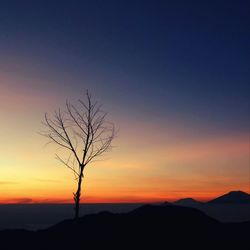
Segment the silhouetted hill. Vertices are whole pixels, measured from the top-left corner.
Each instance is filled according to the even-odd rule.
[[[202,203],[192,198],[182,198],[184,199],[180,199],[174,202],[174,204],[184,206],[194,206],[202,204]]]
[[[248,237],[250,226],[250,222],[242,223],[221,223],[198,210],[193,208],[169,205],[146,205],[127,213],[119,214],[115,214],[108,212],[102,212],[97,214],[87,215],[81,218],[77,221],[71,220],[65,220],[45,230],[41,230],[34,232],[23,230],[10,230],[0,231],[0,235],[1,249],[75,249],[145,249],[228,249],[249,249],[249,242]]]
[[[187,198],[181,199],[175,202],[171,203],[172,205],[176,205],[196,208],[202,211],[208,215],[222,222],[239,222],[250,221],[250,195],[244,192],[240,191],[232,191],[228,193],[207,202],[200,202],[195,200],[191,198]]]
[[[220,204],[231,203],[233,204],[246,203],[250,204],[250,195],[244,192],[240,191],[232,191],[230,192],[212,200],[207,203]]]

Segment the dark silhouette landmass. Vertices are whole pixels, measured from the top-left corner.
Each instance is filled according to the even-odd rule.
[[[228,203],[233,204],[250,204],[250,194],[247,193],[242,191],[231,191],[227,193],[211,200],[207,202],[201,202],[196,200],[192,198],[186,198],[180,199],[174,202],[173,203],[173,204],[182,205],[187,205],[214,204],[224,204]]]
[[[211,200],[207,202],[200,202],[190,198],[181,199],[171,204],[177,205],[196,208],[204,212],[208,215],[220,221],[225,222],[242,222],[250,220],[250,196],[248,193],[240,191],[232,191],[223,195]]]
[[[240,191],[232,191],[230,192],[212,200],[207,203],[219,204],[223,204],[227,203],[234,204],[250,204],[250,195],[247,193]]]
[[[66,220],[44,230],[40,230],[35,232],[24,230],[6,230],[0,231],[0,235],[1,249],[96,249],[200,249],[242,249],[250,249],[249,234],[250,222],[238,223],[222,223],[208,216],[204,213],[195,208],[164,204],[162,205],[145,205],[127,213],[116,214],[108,212],[103,212],[82,217],[78,220]]]
[[[182,205],[185,206],[185,205],[189,206],[198,205],[202,204],[202,203],[192,198],[182,198],[184,199],[180,199],[174,202],[174,204],[178,205]]]

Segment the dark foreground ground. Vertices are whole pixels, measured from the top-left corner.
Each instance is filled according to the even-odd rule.
[[[223,250],[229,249],[242,250],[246,249],[250,250],[250,242],[249,238],[250,228],[250,222],[234,223],[222,223],[209,217],[202,212],[194,208],[169,205],[146,205],[136,209],[131,212],[120,214],[115,214],[107,212],[84,216],[78,221],[70,220],[66,220],[44,230],[35,231],[19,230],[6,230],[0,231],[0,246],[2,250],[13,249],[96,249],[168,249],[172,250],[177,249],[206,249]]]
[[[47,228],[60,222],[63,220],[72,218],[75,204],[33,204],[0,204],[0,230],[9,229],[21,229],[32,230],[34,231]],[[106,203],[89,204],[89,203],[80,204],[80,217],[91,214],[95,214],[104,211],[108,211],[114,213],[126,213],[146,204],[132,203],[110,203]],[[243,221],[249,220],[247,218]],[[249,218],[250,221],[250,214]]]

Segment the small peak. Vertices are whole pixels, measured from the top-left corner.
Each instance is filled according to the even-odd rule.
[[[249,194],[240,190],[235,190],[237,191],[231,191],[227,194],[244,194],[245,196],[245,194],[249,195]]]
[[[200,202],[192,198],[189,197],[187,198],[180,199],[174,202],[174,204],[179,205],[195,205],[200,204]]]
[[[231,191],[219,197],[215,198],[215,199],[210,201],[210,203],[250,203],[250,195],[248,193],[238,190],[236,191]]]

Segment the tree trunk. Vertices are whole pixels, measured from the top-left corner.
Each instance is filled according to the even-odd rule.
[[[79,177],[78,181],[78,185],[76,193],[74,193],[75,207],[75,215],[74,219],[77,220],[79,217],[79,208],[81,193],[81,188],[82,180],[84,176],[83,175],[83,171],[84,167],[82,166],[79,167],[81,168]]]

